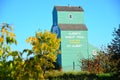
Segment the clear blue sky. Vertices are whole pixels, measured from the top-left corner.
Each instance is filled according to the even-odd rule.
[[[84,10],[84,21],[88,28],[88,32],[89,40],[90,43],[97,47],[102,47],[100,46],[105,45],[111,41],[112,37],[112,33],[115,27],[117,28],[120,23],[120,0],[0,0],[0,23],[5,22],[10,24],[14,24],[14,31],[16,35],[16,37],[18,41],[18,45],[13,48],[21,51],[25,48],[30,48],[29,43],[28,45],[25,41],[29,36],[33,36],[38,29],[41,29],[42,31],[46,30],[50,30],[50,29],[52,25],[52,12],[54,5],[65,6],[66,6],[69,4],[72,6],[81,6]]]

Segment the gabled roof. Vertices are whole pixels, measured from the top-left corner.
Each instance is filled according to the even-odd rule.
[[[85,11],[79,6],[55,6],[56,10],[59,11]]]
[[[58,24],[59,28],[62,30],[75,30],[78,31],[76,30],[80,31],[79,30],[83,31],[87,31],[88,30],[85,24]]]

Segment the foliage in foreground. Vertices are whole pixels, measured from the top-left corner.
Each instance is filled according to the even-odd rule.
[[[47,79],[52,80],[119,80],[120,78],[120,76],[117,74],[104,73],[102,74],[95,74],[87,72],[59,72],[53,71],[55,72],[50,72],[46,74],[48,75],[44,77]]]
[[[44,79],[45,70],[46,71],[52,69],[55,67],[53,63],[57,62],[56,61],[56,56],[59,51],[59,47],[60,39],[57,38],[56,34],[52,34],[51,32],[45,31],[44,33],[41,32],[37,32],[35,36],[31,37],[29,37],[26,41],[30,43],[32,46],[32,50],[25,49],[27,50],[24,51],[28,52],[28,56],[29,55],[33,54],[35,56],[32,58],[30,58],[30,64],[32,65],[32,69],[36,69],[34,70],[29,69],[31,73],[32,71],[35,76],[36,74],[37,76],[36,80],[37,79],[41,78],[42,75]],[[36,73],[35,75],[34,73],[35,71]],[[41,75],[39,78],[39,74]]]
[[[8,24],[4,23],[0,25],[0,58],[0,80],[29,80],[31,78],[36,79],[34,80],[44,79],[44,75],[46,70],[49,70],[55,66],[53,64],[56,60],[56,56],[59,51],[59,47],[60,39],[57,38],[56,34],[53,34],[50,32],[45,31],[44,33],[40,32],[37,32],[35,36],[31,37],[29,37],[26,41],[26,42],[31,44],[32,45],[32,49],[25,49],[21,52],[17,51],[12,51],[11,46],[13,43],[17,44],[17,40],[15,38],[16,35],[13,32],[12,27]],[[28,53],[27,54],[25,61],[22,57],[24,53]],[[8,60],[9,57],[11,57],[11,60]],[[33,57],[29,57],[32,55],[33,55]]]
[[[119,80],[120,78],[120,74],[119,76],[120,70],[120,27],[116,30],[114,32],[114,37],[115,37],[112,42],[108,47],[108,52],[107,54],[103,53],[101,53],[90,60],[83,60],[85,64],[84,65],[82,69],[85,71],[91,72],[89,73],[64,73],[58,72],[58,74],[55,73],[51,75],[48,75],[50,74],[46,72],[49,71],[49,70],[54,68],[53,62],[54,64],[56,60],[56,55],[59,51],[59,46],[60,40],[59,38],[58,40],[56,35],[46,31],[47,32],[41,33],[43,32],[37,32],[34,37],[30,37],[25,41],[32,45],[32,49],[25,49],[21,52],[12,50],[11,47],[12,44],[16,44],[17,46],[17,41],[15,38],[16,35],[14,33],[12,28],[9,24],[3,23],[4,24],[0,25],[0,80],[23,80],[36,79],[34,80],[44,79],[44,75],[45,77],[45,79],[56,80],[102,80],[106,79],[111,80]],[[24,53],[27,53],[26,60],[22,60],[24,59],[22,57]],[[12,57],[12,59],[10,61],[6,60],[10,57]],[[31,55],[35,55],[33,57],[29,58]],[[103,74],[104,73],[110,73],[108,74]],[[98,74],[101,73],[103,73],[102,74]],[[46,75],[47,73],[47,77]]]

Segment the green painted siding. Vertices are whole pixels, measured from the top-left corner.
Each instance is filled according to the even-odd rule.
[[[73,61],[75,64],[75,71],[81,70],[80,69],[80,68],[79,64],[80,66],[79,59],[86,58],[88,58],[88,49],[87,51],[88,47],[88,40],[87,31],[61,31],[61,44],[62,48],[61,46],[62,60],[62,67],[63,71],[68,71],[73,70]]]
[[[98,48],[89,43],[88,46],[89,44],[89,58],[92,58],[94,56],[92,55],[97,55],[97,52],[100,50]]]
[[[58,24],[84,24],[84,12],[72,12],[68,11],[70,12],[64,11],[58,11]],[[72,18],[69,18],[70,14]]]

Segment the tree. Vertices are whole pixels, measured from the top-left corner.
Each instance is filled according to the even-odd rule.
[[[44,79],[44,75],[46,70],[51,70],[49,69],[54,68],[54,64],[53,64],[56,60],[56,56],[59,51],[60,38],[59,40],[56,35],[57,34],[53,34],[47,31],[43,32],[45,33],[39,32],[37,32],[35,36],[31,37],[30,37],[25,41],[32,45],[32,49],[24,49],[23,52],[17,51],[12,51],[11,46],[13,43],[16,44],[17,44],[17,40],[15,38],[16,35],[15,35],[11,26],[12,25],[6,24],[8,23],[4,23],[0,25],[0,80],[23,80],[27,79],[27,80],[31,78],[36,80],[40,79]],[[25,53],[27,53],[26,60],[23,60],[22,55]],[[10,57],[12,57],[12,59],[8,61],[7,59]],[[31,54],[35,55],[32,57],[30,57]]]
[[[20,80],[20,79],[22,80],[25,75],[24,72],[25,72],[24,67],[25,69],[24,65],[25,66],[24,62],[22,58],[22,54],[24,54],[18,51],[14,51],[11,49],[11,45],[14,44],[18,45],[17,44],[17,40],[15,39],[16,35],[14,34],[13,29],[11,25],[6,23],[2,23],[0,26],[0,31],[1,29],[0,34],[0,79],[3,80],[9,80],[7,79],[12,80]],[[9,57],[12,57],[11,60],[8,60]]]
[[[82,65],[81,69],[84,71],[87,71],[91,73],[105,73],[109,71],[109,58],[108,54],[103,52],[104,51],[100,51],[100,53],[99,51],[97,55],[92,55],[94,56],[90,59],[83,59],[82,61]]]
[[[108,46],[109,50],[109,53],[114,53],[112,54],[119,55],[120,55],[120,24],[118,29],[115,28],[113,33],[113,37],[114,37],[112,40],[111,44]],[[116,57],[117,57],[118,56],[116,56]]]
[[[107,50],[108,51],[104,51],[104,50],[97,55],[91,59],[88,59],[82,60],[82,65],[83,63],[82,68],[83,70],[96,73],[96,71],[95,70],[104,72],[105,74],[107,72],[120,74],[120,26],[119,24],[119,28],[114,30],[113,35],[114,38],[113,38],[111,43],[108,45]]]
[[[42,77],[43,76],[46,70],[52,68],[54,68],[54,64],[53,64],[56,60],[56,53],[60,52],[59,51],[60,41],[60,39],[58,39],[56,34],[52,34],[51,32],[45,31],[44,33],[40,32],[38,32],[34,35],[36,36],[30,37],[25,41],[31,44],[32,46],[32,50],[25,49],[27,50],[24,51],[28,52],[28,55],[34,54],[34,55],[33,59],[32,57],[30,61],[31,61],[35,62],[30,64],[33,65],[34,68],[36,73],[35,72],[36,76],[36,80],[39,78],[39,73]]]
[[[110,56],[111,66],[110,64],[111,68],[111,71],[114,72],[120,73],[120,24],[118,28],[119,29],[114,29],[113,35],[114,39],[113,37],[112,41],[110,45],[108,45],[108,52]]]
[[[14,43],[17,44],[17,42],[15,38],[16,35],[13,33],[13,29],[12,26],[6,23],[2,23],[0,26],[0,31],[1,29],[0,34],[0,78],[4,80],[8,78],[11,78],[12,74],[12,69],[13,61],[7,61],[8,57],[11,56],[13,57],[13,59],[17,58],[18,54],[14,51],[12,51],[10,45]]]

